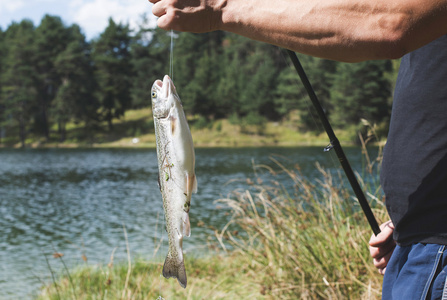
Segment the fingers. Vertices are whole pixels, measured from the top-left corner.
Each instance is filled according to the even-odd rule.
[[[152,8],[152,12],[155,16],[160,17],[165,14],[166,14],[166,9],[163,4],[160,0],[149,0],[154,4]]]
[[[379,274],[384,275],[387,268],[387,266],[392,254],[392,252],[390,252],[390,253],[386,260],[382,263],[376,263],[374,260],[374,265],[377,269],[379,273]]]
[[[157,26],[162,29],[167,30],[172,30],[184,32],[189,32],[200,33],[218,30],[222,23],[222,8],[218,5],[218,1],[206,0],[148,0],[153,3],[152,12],[157,18]]]
[[[381,269],[385,269],[390,259],[393,252],[394,251],[389,251],[388,253],[383,256],[379,258],[375,258],[373,259],[373,263],[376,268],[380,270]]]
[[[390,220],[380,226],[381,232],[376,236],[372,236],[369,242],[370,246],[370,253],[373,260],[374,266],[378,269],[379,273],[383,275],[385,273],[386,267],[395,248],[396,244],[392,237],[393,236],[394,226]]]
[[[381,232],[376,236],[372,236],[369,242],[370,246],[377,247],[388,242],[391,238],[392,240],[392,235],[394,230],[394,226],[391,221],[389,221],[384,223],[380,226]]]
[[[378,259],[386,255],[395,248],[395,242],[392,237],[393,235],[394,227],[391,221],[388,221],[380,226],[381,232],[376,236],[372,236],[369,242],[370,248],[370,253],[373,258]]]
[[[393,239],[390,242],[379,247],[370,247],[370,253],[371,257],[377,260],[378,260],[386,256],[387,255],[392,253],[396,245]]]
[[[168,30],[170,29],[174,29],[175,31],[175,28],[171,28],[172,18],[170,15],[166,14],[163,14],[157,21],[157,26],[162,29]]]
[[[157,22],[157,26],[162,29],[168,30],[170,29],[174,29],[176,28],[172,28],[174,17],[174,10],[170,9],[168,9],[166,1],[158,0],[148,0],[154,4],[152,8],[152,13],[156,16],[158,17]]]

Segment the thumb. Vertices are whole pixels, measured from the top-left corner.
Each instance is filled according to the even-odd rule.
[[[381,232],[376,236],[373,235],[370,240],[369,243],[370,246],[377,247],[389,241],[392,237],[394,231],[394,227],[393,222],[389,221],[384,223],[380,226]]]

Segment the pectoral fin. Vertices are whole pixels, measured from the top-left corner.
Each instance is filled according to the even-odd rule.
[[[187,174],[186,177],[186,185],[187,189],[186,193],[188,196],[192,194],[193,193],[197,193],[197,180],[195,174]]]
[[[171,116],[170,118],[171,128],[171,132],[173,136],[175,132],[177,127],[177,118],[176,118],[173,116]]]

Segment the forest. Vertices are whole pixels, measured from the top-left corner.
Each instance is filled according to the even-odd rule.
[[[0,144],[9,138],[18,139],[23,147],[29,134],[49,140],[51,134],[56,134],[61,142],[65,141],[68,123],[82,124],[87,133],[101,125],[108,131],[113,131],[113,119],[122,118],[127,110],[150,107],[150,89],[153,82],[170,72],[171,33],[148,26],[147,18],[142,16],[138,30],[131,30],[128,24],[117,23],[110,19],[107,28],[95,39],[88,41],[79,26],[75,24],[68,25],[58,16],[45,15],[38,26],[26,19],[0,30]],[[317,118],[299,80],[284,51],[278,47],[254,41],[229,33],[218,31],[206,34],[172,33],[173,55],[173,78],[187,114],[206,123],[225,118],[237,122],[256,125],[269,121],[279,122],[293,113],[298,115],[300,120],[297,130],[308,131],[319,131],[314,123]],[[332,125],[342,128],[357,126],[365,119],[383,128],[387,128],[391,108],[393,87],[399,62],[386,60],[355,63],[343,63],[299,55],[303,65]]]

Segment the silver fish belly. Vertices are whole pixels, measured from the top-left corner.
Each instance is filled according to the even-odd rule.
[[[163,268],[163,276],[167,278],[175,277],[182,287],[186,288],[187,280],[182,247],[183,236],[189,237],[191,232],[189,218],[189,213],[192,193],[197,191],[197,182],[194,171],[195,163],[195,156],[192,138],[182,105],[172,81],[167,74],[162,81],[156,80],[153,85],[151,92],[156,141],[159,172],[159,185],[163,200],[163,205],[165,214],[166,228],[168,234],[169,250]]]

